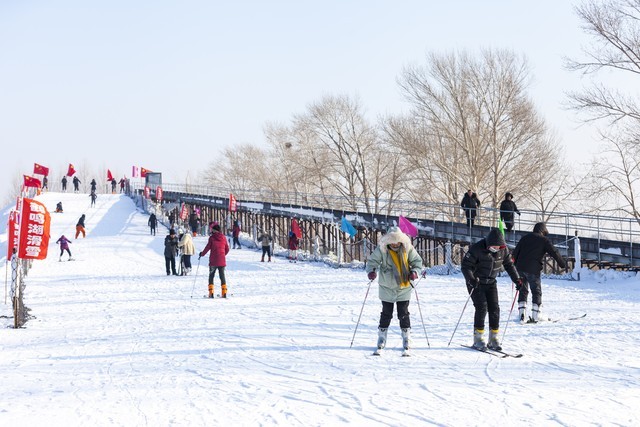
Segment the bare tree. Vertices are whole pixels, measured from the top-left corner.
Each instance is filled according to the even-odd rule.
[[[426,66],[412,66],[405,68],[398,82],[406,98],[413,106],[410,120],[415,128],[410,132],[395,133],[405,135],[407,152],[421,157],[421,175],[432,187],[430,193],[434,200],[458,201],[461,193],[470,187],[481,195],[490,195],[488,205],[497,206],[506,189],[526,187],[531,171],[538,167],[533,159],[554,154],[544,152],[548,135],[546,127],[527,95],[530,77],[526,60],[510,51],[486,49],[477,58],[466,53],[428,54]]]
[[[609,202],[615,205],[604,210],[610,211],[622,211],[634,217],[639,223],[638,203],[640,156],[640,107],[638,93],[629,93],[629,88],[625,87],[624,92],[614,87],[614,83],[596,82],[582,90],[567,93],[570,107],[582,114],[583,121],[593,121],[602,124],[602,140],[604,144],[604,150],[594,162],[590,177],[592,187],[604,207],[607,200],[603,200],[603,195],[610,195]],[[631,77],[640,74],[640,0],[611,0],[605,2],[590,0],[575,9],[584,26],[584,30],[594,41],[584,53],[586,58],[579,60],[567,60],[567,67],[572,70],[595,76],[599,71],[610,70],[614,78]]]

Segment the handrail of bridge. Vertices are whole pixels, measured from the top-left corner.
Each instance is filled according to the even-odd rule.
[[[165,183],[161,186],[164,192],[184,193],[193,195],[226,198],[232,193],[238,201],[252,201],[285,204],[321,209],[342,210],[367,214],[387,215],[392,217],[403,216],[420,220],[430,221],[465,222],[464,213],[459,204],[409,201],[411,200],[361,199],[351,200],[346,197],[335,195],[330,196],[310,193],[301,193],[269,190],[265,189],[249,190],[230,189],[229,187],[186,184]],[[532,210],[520,210],[521,215],[515,215],[515,230],[531,230],[537,222],[545,221],[550,233],[566,236],[567,241],[576,236],[593,238],[599,240],[610,240],[628,243],[631,247],[640,242],[640,225],[634,218],[608,216],[566,212],[554,212],[550,214]],[[497,208],[480,206],[476,220],[479,225],[496,225],[499,212]],[[132,182],[132,189],[141,191],[145,184]]]

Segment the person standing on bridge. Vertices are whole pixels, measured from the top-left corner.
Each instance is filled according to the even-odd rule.
[[[545,222],[539,222],[533,227],[533,232],[529,233],[522,237],[516,246],[513,253],[513,257],[517,269],[523,278],[522,286],[518,289],[520,293],[518,299],[519,317],[521,322],[526,321],[526,307],[530,287],[532,298],[531,315],[528,321],[532,323],[536,323],[542,319],[540,314],[542,302],[541,277],[541,273],[543,268],[543,257],[547,254],[553,258],[561,268],[566,269],[567,263],[560,254],[547,237],[548,231]]]
[[[500,203],[500,217],[503,221],[505,225],[506,231],[511,231],[514,225],[514,213],[517,213],[520,217],[520,212],[517,207],[510,192],[506,192],[504,200]]]
[[[469,189],[462,199],[460,206],[464,209],[467,221],[467,227],[473,227],[477,211],[481,204],[477,196],[473,191]]]
[[[498,339],[500,316],[500,311],[496,278],[499,272],[504,268],[518,288],[521,286],[522,281],[514,265],[502,232],[493,228],[485,238],[471,245],[462,262],[461,269],[466,281],[466,286],[475,307],[474,322],[474,338],[473,347],[483,351],[487,348],[494,350],[502,350]],[[485,318],[488,312],[490,332],[488,344],[484,339]]]

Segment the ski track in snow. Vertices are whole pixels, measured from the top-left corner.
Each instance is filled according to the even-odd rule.
[[[12,318],[0,318],[0,382],[3,398],[0,408],[0,425],[95,426],[189,426],[206,425],[289,426],[360,425],[364,426],[517,424],[530,425],[637,425],[640,402],[640,360],[634,349],[640,332],[640,283],[636,278],[574,281],[543,280],[544,314],[560,321],[526,325],[511,320],[503,345],[508,352],[523,352],[525,357],[500,359],[460,347],[472,340],[473,306],[469,303],[451,346],[447,346],[467,296],[462,276],[428,276],[417,287],[431,348],[427,346],[415,297],[410,305],[414,349],[412,358],[401,358],[401,338],[396,318],[392,321],[387,347],[380,357],[371,356],[376,339],[380,305],[375,282],[371,287],[353,345],[349,348],[369,281],[361,269],[333,269],[321,263],[289,263],[277,256],[272,263],[259,263],[260,253],[253,249],[231,250],[228,256],[229,299],[206,299],[208,270],[206,259],[193,258],[192,276],[180,277],[164,275],[163,240],[167,230],[160,228],[156,237],[148,235],[147,215],[137,210],[130,199],[119,195],[99,195],[96,208],[89,208],[89,195],[50,193],[38,197],[51,209],[61,200],[66,212],[52,215],[52,229],[48,260],[36,261],[27,278],[25,301],[33,317],[22,330],[11,329]],[[61,234],[74,238],[76,222],[81,213],[87,214],[87,238],[72,239],[71,249],[76,262],[58,262],[59,249],[54,243]],[[505,277],[499,281],[503,328],[513,299],[512,286]],[[6,254],[6,213],[0,242]],[[202,250],[207,238],[194,237],[197,250]],[[12,316],[10,304],[4,304],[1,315]],[[588,312],[586,319],[564,320]],[[216,294],[220,294],[220,281],[216,276]]]

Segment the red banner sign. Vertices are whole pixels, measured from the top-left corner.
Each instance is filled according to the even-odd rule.
[[[144,197],[147,199],[151,198],[150,197],[150,188],[147,186],[145,186],[144,189]]]
[[[20,229],[18,257],[24,259],[46,259],[50,234],[50,215],[45,206],[41,203],[31,199],[24,199],[22,206]]]
[[[8,230],[8,240],[7,245],[8,249],[7,254],[7,260],[10,260],[13,253],[14,248],[16,248],[18,244],[19,236],[19,221],[18,212],[12,210],[9,215]]]
[[[229,206],[228,210],[231,212],[235,212],[237,209],[237,202],[235,197],[230,192],[229,202]]]
[[[186,205],[183,202],[180,215],[180,218],[184,221],[187,219],[188,215],[188,209]]]
[[[156,199],[158,202],[162,200],[163,198],[163,191],[161,187],[159,185],[156,189]]]

